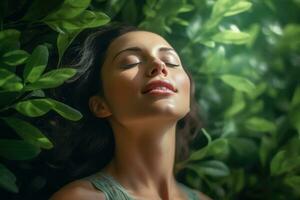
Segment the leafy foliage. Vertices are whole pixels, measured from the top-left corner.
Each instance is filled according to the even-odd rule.
[[[122,0],[109,1],[105,0],[71,0],[44,2],[36,0],[32,2],[23,0],[15,7],[11,6],[14,1],[2,1],[1,6],[1,15],[0,50],[0,67],[1,118],[5,125],[12,128],[22,140],[1,139],[0,156],[7,159],[28,159],[37,155],[41,148],[49,149],[53,145],[37,128],[25,121],[27,117],[39,117],[52,110],[70,120],[79,120],[80,114],[68,106],[47,97],[42,90],[58,86],[75,74],[73,70],[48,66],[52,69],[45,73],[49,56],[48,49],[58,53],[57,67],[66,49],[78,34],[84,29],[103,25],[110,20],[130,23],[161,34],[171,42],[180,55],[186,68],[192,72],[196,85],[196,94],[206,126],[192,144],[192,152],[188,160],[176,164],[176,173],[184,175],[184,182],[206,193],[215,199],[300,199],[300,86],[298,77],[300,73],[300,42],[299,35],[300,31],[299,16],[300,5],[298,0],[283,1],[277,0],[175,0],[171,1],[161,0],[128,1]],[[12,192],[17,192],[16,177],[6,166],[0,163],[0,186]],[[6,110],[18,111],[10,113],[6,116]]]

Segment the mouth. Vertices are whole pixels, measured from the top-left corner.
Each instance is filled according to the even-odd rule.
[[[142,90],[142,94],[157,94],[161,95],[166,94],[173,94],[177,92],[177,90],[170,82],[163,80],[159,80],[157,81],[153,81],[146,85],[144,89]]]

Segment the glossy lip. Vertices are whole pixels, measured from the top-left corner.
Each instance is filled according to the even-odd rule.
[[[153,81],[149,83],[148,83],[142,91],[142,94],[150,93],[155,94],[169,94],[176,93],[177,91],[177,90],[169,81],[163,80],[155,80],[157,81]],[[160,87],[165,87],[170,90],[162,91],[164,90],[156,90],[154,89]]]

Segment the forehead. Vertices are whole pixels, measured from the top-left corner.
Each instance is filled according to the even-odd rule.
[[[143,31],[133,31],[135,32],[130,32],[123,35],[122,35],[114,40],[110,45],[108,49],[108,57],[117,52],[120,50],[131,47],[140,47],[141,49],[150,50],[155,50],[156,48],[165,47],[171,47],[171,46],[164,38],[157,34],[151,32]]]

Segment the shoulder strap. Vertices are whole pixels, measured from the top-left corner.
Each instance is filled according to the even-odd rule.
[[[87,180],[91,182],[95,188],[103,192],[105,196],[105,200],[117,200],[115,199],[122,200],[134,200],[134,198],[128,193],[126,189],[110,176],[105,174],[105,173],[100,172],[85,178]],[[178,184],[188,196],[188,200],[200,200],[200,199],[196,191],[190,188],[179,182],[177,182]]]
[[[188,196],[188,200],[200,200],[198,193],[197,194],[196,190],[190,188],[179,182],[177,182],[179,185]]]
[[[105,196],[105,200],[117,200],[115,199],[122,200],[134,200],[122,186],[116,181],[111,177],[106,175],[103,173],[99,172],[99,173],[92,175],[86,178],[84,179],[86,179],[92,183],[95,188],[103,192]]]

